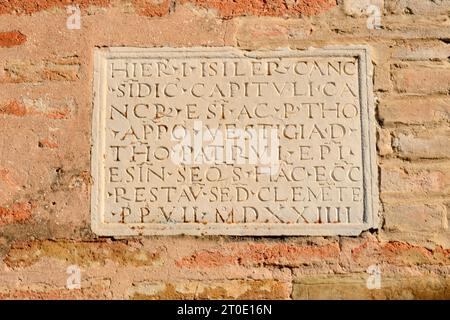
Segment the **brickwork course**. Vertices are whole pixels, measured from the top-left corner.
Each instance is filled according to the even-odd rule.
[[[0,6],[0,299],[386,299],[450,299],[450,92],[450,0],[128,0],[3,0]],[[303,50],[312,47],[362,44],[370,46],[373,58],[381,219],[379,229],[366,231],[356,237],[335,236],[331,237],[305,236],[298,237],[164,236],[114,238],[96,236],[90,229],[90,165],[93,64],[93,49],[97,47],[214,47],[229,46],[244,50],[287,48]],[[81,29],[67,29],[68,5],[77,4],[81,10]],[[67,289],[67,267],[77,265],[81,271],[81,287]],[[381,273],[381,289],[367,288],[368,267],[377,265]],[[369,3],[379,9],[381,28],[367,28]]]

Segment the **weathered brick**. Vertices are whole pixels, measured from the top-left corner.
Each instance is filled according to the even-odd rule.
[[[323,275],[303,277],[299,277],[295,282],[293,286],[293,299],[308,299],[312,300],[319,299],[421,299],[441,299],[446,300],[450,298],[450,277],[434,275],[406,276],[385,276],[381,273],[381,289],[368,289],[367,282],[370,274],[361,274]]]
[[[448,94],[450,91],[450,64],[447,62],[444,63],[436,64],[411,64],[404,66],[393,68],[393,76],[395,88],[399,93],[414,94]]]
[[[21,186],[22,186],[27,178],[17,173],[17,171],[12,168],[8,168],[6,167],[0,166],[0,203],[6,204],[10,203],[11,199],[16,199],[20,197]],[[11,206],[4,206],[7,208],[12,209]]]
[[[227,18],[244,15],[267,15],[272,16],[291,15],[295,16],[302,15],[313,15],[318,14],[336,6],[336,0],[273,0],[269,1],[261,0],[254,0],[250,1],[244,0],[227,1],[215,0],[177,0],[176,4],[181,5],[190,3],[204,8],[217,10],[221,17]],[[53,8],[62,8],[73,3],[72,0],[41,0],[33,1],[33,4],[16,0],[8,0],[0,3],[0,14],[10,13],[23,14],[30,14],[36,12]],[[171,2],[170,0],[130,0],[137,13],[148,16],[162,16],[169,13]],[[81,8],[98,7],[105,7],[118,4],[110,0],[82,0],[76,2]]]
[[[2,114],[18,116],[23,116],[27,114],[27,110],[25,106],[22,102],[14,100],[8,102],[4,104],[0,107],[0,113]]]
[[[448,16],[446,11],[427,0],[385,1],[393,15],[382,15],[383,30],[368,30],[363,8],[347,7],[347,17],[342,5],[357,1],[321,1],[274,0],[270,1],[169,0],[77,0],[82,9],[82,29],[70,32],[63,26],[68,16],[65,7],[73,0],[43,0],[31,1],[5,0],[0,3],[4,34],[0,33],[0,45],[4,48],[0,66],[0,81],[6,82],[0,105],[0,118],[3,136],[9,148],[0,160],[0,200],[4,205],[0,210],[1,237],[0,252],[4,269],[0,276],[0,298],[50,299],[123,297],[160,299],[165,298],[283,298],[290,298],[292,271],[301,274],[295,282],[294,297],[323,297],[327,294],[368,298],[447,298],[448,281],[433,274],[449,275],[449,232],[444,223],[449,216],[450,168],[447,158],[449,113],[448,84]],[[229,45],[249,49],[288,47],[294,49],[363,43],[371,47],[374,70],[374,91],[381,102],[378,111],[383,127],[378,130],[378,153],[381,164],[381,191],[384,227],[375,232],[371,231],[357,237],[308,237],[277,239],[232,239],[228,237],[179,237],[105,241],[94,236],[89,227],[89,162],[92,91],[92,48],[99,46],[180,47]],[[82,290],[65,290],[66,268],[70,263],[83,267],[83,280],[89,273],[112,280],[114,285],[82,286]],[[366,267],[374,264],[381,264],[383,275],[381,292],[365,291]],[[407,239],[421,236],[429,245],[414,245]],[[332,275],[333,272],[361,272],[361,284],[357,275]],[[29,206],[27,201],[36,197],[37,207]],[[385,269],[398,273],[384,277]],[[52,58],[59,55],[74,55],[64,59]],[[345,241],[353,241],[353,246],[345,247]],[[394,88],[402,94],[393,97]],[[311,276],[323,272],[330,276]],[[310,14],[306,20],[296,18]],[[377,241],[389,237],[391,242]],[[441,247],[433,245],[443,239]],[[43,240],[28,241],[31,237]],[[407,279],[410,274],[419,277]]]
[[[394,133],[395,138],[393,144],[396,150],[401,157],[409,159],[431,159],[450,158],[450,130],[444,129],[440,130],[422,130],[418,133]]]
[[[101,279],[82,279],[81,288],[79,289],[69,289],[65,287],[60,287],[48,288],[48,286],[42,285],[35,287],[14,288],[9,289],[5,288],[0,288],[0,299],[4,300],[5,299],[12,300],[10,299],[23,300],[76,300],[80,299],[84,300],[89,299],[111,299],[110,281]]]
[[[246,266],[263,265],[293,266],[314,264],[321,263],[337,263],[339,256],[339,247],[338,243],[332,243],[320,245],[274,244],[253,243],[240,245],[241,244],[228,245],[217,250],[199,251],[176,262],[177,267],[198,268],[205,268],[220,267],[228,265],[242,265]]]
[[[74,2],[73,0],[35,0],[31,1],[11,0],[6,0],[0,3],[0,14],[16,14],[20,15],[25,14],[32,14],[40,11],[49,10],[57,8],[63,10],[70,5],[77,4],[83,10],[88,10],[92,8],[107,7],[115,6],[124,9],[131,4],[135,12],[141,15],[152,17],[160,17],[169,13],[171,0],[136,0],[120,1],[120,2],[108,0],[78,0]]]
[[[291,284],[274,280],[229,280],[227,281],[198,281],[144,282],[136,283],[129,291],[129,295],[131,299],[150,299],[154,300],[193,299],[289,299],[291,288]]]
[[[66,6],[74,4],[74,1],[70,0],[35,0],[31,1],[13,0],[5,0],[0,3],[0,14],[31,14],[39,11],[46,10],[54,8],[63,8]],[[84,8],[91,6],[107,6],[112,1],[108,0],[77,0],[75,3]]]
[[[138,243],[134,242],[81,242],[61,241],[57,242],[51,241],[33,241],[29,242],[22,242],[14,244],[3,261],[11,268],[20,268],[32,265],[44,258],[51,258],[61,260],[82,267],[89,267],[103,265],[109,261],[116,263],[123,266],[145,266],[154,264],[160,260],[160,253],[147,250]]]
[[[25,35],[18,31],[10,31],[8,32],[0,32],[0,47],[11,47],[18,46],[26,42],[27,38]]]
[[[400,195],[412,197],[415,197],[419,195],[446,195],[450,190],[450,168],[449,164],[440,166],[420,165],[413,166],[393,163],[394,164],[384,165],[381,168],[381,189],[382,197],[385,195],[390,195],[394,197]]]
[[[6,207],[0,207],[0,226],[3,225],[23,222],[27,220],[31,217],[32,213],[33,205],[31,202],[18,202]]]
[[[165,15],[169,13],[171,2],[170,0],[132,0],[132,3],[136,9],[137,12],[145,16],[154,17],[160,17]]]
[[[448,230],[444,232],[437,231],[435,232],[407,232],[388,230],[383,229],[379,231],[379,239],[382,241],[397,241],[430,249],[434,248],[436,246],[440,246],[444,248],[450,248],[450,242]],[[432,268],[428,266],[425,266],[424,269],[433,269],[438,270],[442,268],[439,266]]]
[[[379,104],[378,111],[379,116],[384,125],[405,124],[431,124],[450,121],[450,98],[444,97],[403,97],[403,98],[384,100]]]
[[[446,229],[450,231],[449,227],[450,225],[450,201],[449,201],[445,203],[446,207],[446,221],[445,225]]]
[[[450,44],[446,43],[442,41],[432,41],[428,42],[416,41],[408,41],[401,46],[395,49],[392,55],[392,58],[402,60],[409,61],[432,60],[447,60],[450,55]]]
[[[389,231],[416,232],[431,232],[444,231],[445,229],[444,220],[446,217],[445,207],[443,205],[435,204],[390,204],[384,206],[384,222],[385,220],[384,228]]]
[[[402,267],[407,266],[434,265],[450,265],[449,257],[450,253],[450,249],[445,249],[440,246],[434,246],[429,248],[397,241],[385,242],[381,242],[377,240],[369,239],[355,244],[343,242],[341,250],[350,252],[350,267],[353,270],[364,270],[371,265],[398,266]]]
[[[436,15],[442,14],[444,15],[450,12],[450,0],[398,0],[394,1],[386,1],[386,8],[390,13],[399,14],[429,15],[433,16]]]
[[[0,83],[15,83],[30,82],[35,83],[47,81],[74,81],[79,79],[80,66],[79,62],[74,61],[70,58],[66,60],[64,59],[52,61],[47,61],[11,60],[7,61],[3,68],[4,72],[4,76],[0,78]]]
[[[307,16],[316,15],[326,11],[336,6],[336,0],[298,0],[294,1],[290,0],[273,0],[269,1],[265,0],[251,0],[253,1],[243,0],[226,1],[218,0],[178,0],[177,3],[184,4],[189,3],[204,8],[216,10],[219,16],[225,18],[230,18],[238,16],[252,15],[257,16],[299,16],[303,15]]]
[[[62,100],[36,99],[24,98],[20,100],[13,100],[6,102],[0,104],[0,114],[16,116],[35,116],[33,115],[43,116],[50,119],[67,119],[75,111],[76,103],[73,98],[66,98]]]
[[[236,41],[241,48],[248,49],[275,48],[285,47],[305,49],[311,46],[318,46],[332,44],[338,45],[350,41],[354,43],[368,43],[375,46],[380,44],[380,40],[395,40],[430,39],[443,39],[448,38],[448,23],[445,17],[433,19],[411,16],[383,16],[381,22],[384,28],[376,30],[367,29],[367,17],[356,18],[348,17],[338,14],[333,10],[326,14],[326,21],[321,17],[306,19],[287,19],[263,17],[246,17],[240,18],[236,36]],[[377,88],[383,84],[384,75],[380,73]]]
[[[377,65],[376,65],[374,69],[374,91],[377,92],[388,92],[392,91],[392,83],[391,78],[390,65],[387,63],[381,63]],[[386,50],[384,49],[379,49],[382,50]]]
[[[385,129],[381,129],[377,130],[377,147],[379,155],[384,156],[389,155],[393,153],[391,132],[389,130]]]

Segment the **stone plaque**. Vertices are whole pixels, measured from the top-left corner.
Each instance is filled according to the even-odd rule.
[[[152,48],[109,48],[95,51],[92,165],[92,228],[95,233],[106,236],[187,234],[192,235],[357,235],[363,230],[377,227],[377,177],[374,130],[375,124],[372,96],[372,70],[368,47],[350,46],[297,51],[289,50],[248,52],[230,48]]]

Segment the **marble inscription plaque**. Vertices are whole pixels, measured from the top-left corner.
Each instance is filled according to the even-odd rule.
[[[94,56],[94,103],[92,133],[92,228],[95,233],[107,236],[188,234],[193,235],[356,235],[364,230],[377,227],[378,201],[374,129],[375,125],[372,97],[372,70],[368,47],[363,46],[315,48],[303,51],[285,50],[248,52],[230,48],[112,48],[96,50]]]

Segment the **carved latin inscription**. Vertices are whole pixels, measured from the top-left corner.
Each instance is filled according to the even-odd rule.
[[[374,124],[371,96],[371,72],[368,51],[365,47],[340,47],[302,51],[242,52],[231,48],[199,49],[135,49],[119,48],[95,51],[92,172],[94,183],[92,194],[92,228],[99,235],[160,235],[183,234],[276,235],[352,235],[376,226],[377,199],[373,128]]]

